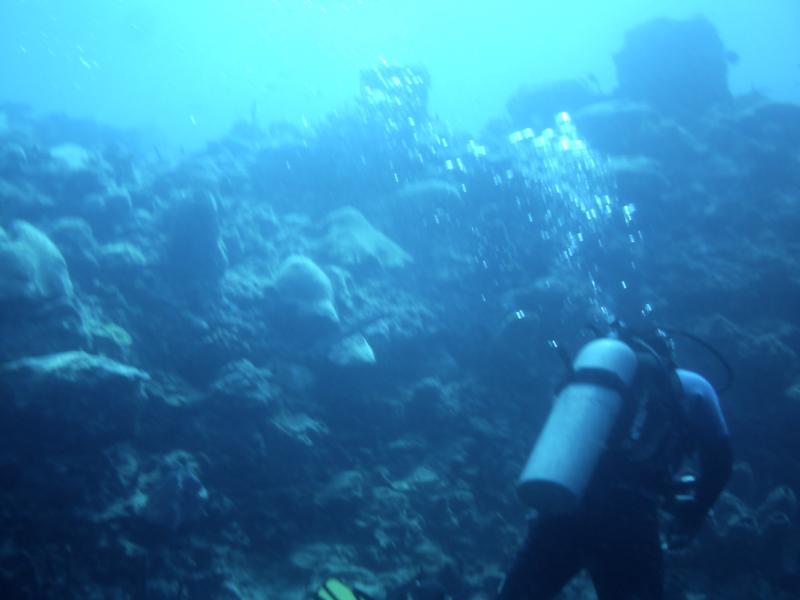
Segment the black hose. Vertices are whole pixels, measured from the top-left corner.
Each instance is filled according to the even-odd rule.
[[[718,386],[717,392],[721,394],[728,390],[732,387],[735,378],[733,369],[725,357],[712,345],[701,338],[687,331],[675,328],[667,327],[662,327],[663,330],[673,335],[678,335],[690,340],[702,347],[714,356],[724,369],[726,378],[722,385]]]

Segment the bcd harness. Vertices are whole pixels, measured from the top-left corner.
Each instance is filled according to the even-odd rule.
[[[573,383],[596,385],[612,390],[619,394],[623,401],[609,444],[609,450],[617,452],[631,465],[661,471],[670,469],[677,462],[686,429],[687,420],[682,403],[683,389],[672,360],[660,355],[653,347],[640,337],[628,335],[618,337],[635,352],[637,360],[637,367],[632,383],[628,386],[615,372],[599,368],[584,368],[574,369],[571,361],[565,361],[569,368],[568,374],[557,388],[556,392]]]

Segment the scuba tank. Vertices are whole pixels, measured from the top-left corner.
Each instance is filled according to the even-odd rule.
[[[522,501],[530,507],[544,513],[567,512],[577,507],[596,467],[611,438],[623,407],[630,395],[639,362],[635,352],[626,344],[618,339],[600,338],[586,344],[574,360],[571,377],[558,393],[546,423],[536,442],[518,481],[518,493]]]

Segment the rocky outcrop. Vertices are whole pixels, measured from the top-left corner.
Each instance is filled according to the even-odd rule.
[[[713,24],[703,17],[687,20],[658,19],[633,28],[627,32],[623,47],[614,57],[619,85],[618,94],[633,100],[645,102],[667,114],[691,118],[721,104],[730,102],[731,96],[728,86],[728,65],[733,56],[725,48]]]

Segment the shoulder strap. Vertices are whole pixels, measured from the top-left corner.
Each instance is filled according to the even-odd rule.
[[[577,370],[572,371],[562,384],[561,388],[572,383],[582,383],[591,384],[610,389],[617,392],[626,401],[631,393],[631,388],[615,373],[605,369],[593,368],[582,368]]]
[[[634,400],[626,405],[627,414],[621,416],[615,437],[631,461],[641,464],[671,462],[672,457],[666,455],[674,451],[683,435],[686,421],[681,399],[683,394],[683,389],[675,369],[658,360],[647,352],[636,353],[639,359],[639,369],[635,379],[633,395]]]

